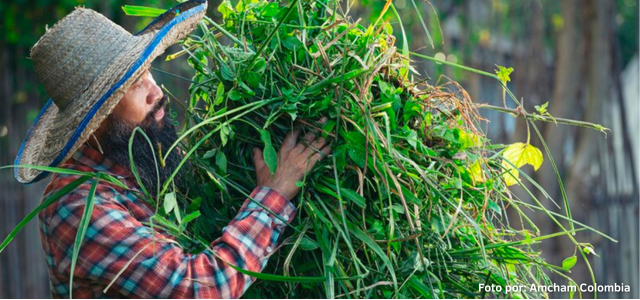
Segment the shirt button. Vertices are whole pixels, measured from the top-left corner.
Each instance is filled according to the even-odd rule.
[[[272,249],[269,245],[266,249],[267,252],[271,252],[272,250]]]

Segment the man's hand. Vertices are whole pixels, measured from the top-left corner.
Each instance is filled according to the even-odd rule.
[[[300,191],[300,187],[296,186],[296,182],[301,180],[307,172],[314,167],[316,163],[331,152],[330,145],[326,145],[325,139],[321,137],[316,138],[315,134],[312,132],[307,133],[303,138],[306,143],[296,143],[301,129],[297,129],[287,134],[285,138],[278,154],[278,165],[275,174],[272,176],[264,161],[262,151],[257,148],[253,148],[253,156],[257,179],[258,186],[263,186],[271,188],[275,190],[288,200],[293,199]],[[326,118],[321,118],[320,123],[326,122]]]

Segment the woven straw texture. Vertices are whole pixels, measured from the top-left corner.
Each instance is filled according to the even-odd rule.
[[[44,34],[31,50],[31,55],[38,79],[54,102],[45,111],[41,112],[41,116],[33,125],[23,144],[23,150],[18,159],[20,165],[56,166],[70,158],[80,145],[86,141],[112,111],[133,82],[149,67],[152,61],[168,47],[191,32],[206,12],[206,8],[174,26],[162,38],[149,56],[143,58],[143,53],[162,29],[165,24],[172,19],[165,16],[157,20],[140,35],[133,35],[128,32],[102,15],[90,9],[78,8],[61,20]],[[80,125],[94,105],[133,68],[137,68],[126,80],[103,104],[91,118],[84,128]],[[25,183],[32,182],[42,171],[29,168],[18,168],[16,174],[16,180]],[[61,161],[55,165],[51,165],[71,139],[79,126],[80,135]],[[140,59],[144,59],[141,64],[136,64]]]

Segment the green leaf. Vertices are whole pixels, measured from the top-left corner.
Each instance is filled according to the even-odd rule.
[[[222,82],[220,82],[217,88],[216,93],[216,97],[214,103],[214,105],[218,105],[222,103],[224,100],[224,94],[225,90],[224,85]]]
[[[327,138],[328,134],[333,131],[334,126],[335,128],[336,122],[333,120],[329,120],[325,122],[322,127],[322,136],[323,138]]]
[[[366,208],[366,202],[365,198],[360,195],[356,192],[352,190],[345,188],[340,188],[341,195],[345,197],[349,200],[354,203],[358,206],[362,208]]]
[[[17,168],[28,168],[43,171],[54,173],[69,175],[73,175],[86,176],[92,177],[96,174],[90,172],[86,172],[70,169],[54,167],[43,166],[31,165],[9,165],[0,167],[0,170],[4,169]]]
[[[224,0],[218,7],[218,13],[219,11],[222,15],[222,18],[225,19],[230,15],[233,14],[235,14],[235,12],[232,5],[231,4],[228,0]]]
[[[178,206],[176,201],[176,205],[173,210],[174,214],[179,225],[183,222],[182,221],[180,210]]]
[[[496,74],[501,82],[504,84],[505,84],[511,80],[510,78],[510,74],[515,70],[511,67],[507,68],[503,66],[497,65],[498,69],[499,70],[495,70]]]
[[[270,132],[266,130],[261,130],[261,140],[265,145],[263,151],[263,158],[270,171],[271,175],[275,174],[277,166],[277,154],[273,146],[271,141]]]
[[[383,97],[382,98],[384,102],[392,101],[391,100],[391,99],[395,92],[395,90],[392,86],[392,85],[386,82],[382,81],[378,81],[379,86]]]
[[[166,9],[162,9],[150,7],[143,6],[127,5],[123,5],[122,9],[126,15],[132,16],[145,17],[157,17],[161,15],[163,13],[167,11]]]
[[[284,39],[283,38],[282,45],[286,48],[295,51],[300,47],[302,47],[302,42],[295,36],[290,36]]]
[[[225,261],[231,268],[243,274],[248,275],[255,278],[268,281],[284,282],[291,283],[317,283],[325,281],[325,277],[308,277],[290,276],[276,275],[251,271],[240,268],[229,263]]]
[[[201,215],[200,211],[195,211],[185,216],[180,225],[180,230],[182,233],[185,229],[187,224],[200,216],[202,216]]]
[[[229,125],[225,123],[226,124],[223,124],[220,130],[220,136],[222,144],[222,146],[225,146],[227,144],[229,137],[231,133],[231,129]]]
[[[409,133],[406,137],[406,139],[409,144],[412,148],[417,149],[417,146],[418,136],[416,131],[412,129],[409,129]]]
[[[562,264],[562,268],[568,271],[569,270],[576,264],[577,260],[577,256],[573,255],[575,256],[572,256],[563,260]]]
[[[203,155],[203,159],[209,159],[215,156],[217,152],[217,149],[211,149],[213,150],[209,150]]]
[[[183,224],[185,224],[197,218],[202,215],[201,214],[200,211],[195,211],[185,217],[183,220]]]
[[[392,35],[393,33],[393,28],[390,23],[386,23],[384,27],[384,30],[387,35]]]
[[[247,2],[251,2],[246,0],[245,0],[242,0],[238,1],[235,7],[235,10],[239,13],[241,13],[245,11],[248,7],[245,6],[245,1]]]
[[[166,214],[169,214],[173,209],[177,208],[177,202],[176,197],[174,192],[169,193],[165,194],[164,199],[163,206]]]
[[[274,3],[270,3],[265,6],[262,12],[262,15],[266,17],[272,17],[276,16],[279,13],[280,9],[278,3],[272,2]]]
[[[18,232],[28,224],[39,212],[43,210],[47,207],[85,182],[92,177],[88,175],[84,175],[68,184],[47,198],[16,225],[16,226],[4,240],[0,246],[0,253],[4,250],[7,245],[14,239]]]
[[[258,58],[257,58],[252,68],[252,71],[258,73],[262,73],[266,68],[266,61],[264,58],[260,57]],[[275,4],[274,2],[273,4]]]
[[[198,211],[201,205],[202,201],[202,197],[199,196],[194,199],[193,199],[191,203],[187,209],[187,212],[193,212]],[[185,218],[186,220],[186,217]]]
[[[303,237],[299,244],[300,248],[306,251],[311,251],[316,249],[319,247],[318,243],[309,238],[305,236],[306,237]]]
[[[331,223],[321,210],[318,209],[312,201],[306,201],[305,203],[307,208],[310,213],[309,215],[312,216],[316,217],[326,224],[330,224]]]
[[[72,300],[73,283],[74,273],[80,248],[81,246],[89,224],[90,222],[93,210],[95,193],[97,188],[98,180],[94,180],[90,189],[89,194],[86,201],[85,206],[82,217],[80,221],[79,226],[77,231],[73,249],[70,270],[69,291],[70,297]]]
[[[333,186],[330,188],[320,185],[319,185],[314,188],[319,192],[324,193],[336,199],[339,199],[339,197],[337,193],[336,194],[334,190],[330,189],[333,188]]]
[[[218,151],[216,155],[216,165],[219,169],[222,174],[226,174],[227,172],[227,165],[228,163],[226,155],[222,151]]]
[[[543,103],[545,104],[540,105],[536,105],[535,108],[538,113],[543,114],[543,115],[547,113],[548,102]]]
[[[352,160],[360,167],[364,167],[365,162],[365,158],[363,154],[363,151],[359,151],[359,149],[355,149],[355,147],[350,147],[347,149],[347,153]]]
[[[351,231],[354,236],[366,244],[382,261],[388,270],[391,276],[394,287],[397,291],[397,282],[394,268],[389,258],[376,242],[367,234],[355,226]]]
[[[433,294],[432,293],[432,289],[431,289],[422,282],[415,276],[411,276],[408,282],[409,285],[413,287],[417,291],[426,299],[431,299],[435,298]]]
[[[241,94],[238,90],[234,89],[233,89],[229,92],[228,96],[231,100],[236,101],[237,101],[243,98],[242,92]]]
[[[250,71],[246,73],[246,83],[253,89],[257,89],[264,90],[265,88],[261,81],[261,74],[254,71]]]
[[[397,204],[392,204],[389,208],[399,214],[405,214],[405,210],[403,206],[401,204],[395,203]]]
[[[27,168],[44,171],[52,173],[70,175],[86,176],[88,178],[92,178],[94,177],[98,179],[115,185],[119,187],[124,189],[128,189],[128,187],[118,179],[111,175],[104,173],[99,173],[85,172],[71,169],[55,167],[32,165],[7,165],[0,167],[0,170],[14,168]]]
[[[488,208],[492,210],[497,213],[497,214],[502,215],[500,206],[495,202],[491,200],[488,200]]]
[[[421,203],[420,199],[419,199],[415,196],[413,192],[412,192],[407,188],[403,185],[401,185],[401,187],[402,193],[405,199],[408,203],[416,204],[420,205]]]
[[[247,85],[244,82],[240,81],[238,82],[238,86],[239,86],[245,90],[245,93],[251,96],[255,95],[255,92]]]
[[[519,172],[517,168],[519,168],[526,164],[533,166],[536,171],[541,165],[543,161],[542,152],[537,148],[529,144],[519,143],[515,143],[506,147],[502,154],[503,158],[508,161],[503,160],[502,165],[506,172],[503,176],[505,182],[508,186],[519,183]]]
[[[154,222],[152,223],[160,225],[163,229],[167,230],[170,234],[175,235],[180,235],[181,230],[177,227],[170,221],[158,214],[154,214],[150,219]]]

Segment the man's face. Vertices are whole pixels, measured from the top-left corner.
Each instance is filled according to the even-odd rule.
[[[155,110],[153,117],[157,122],[161,122],[165,114],[165,109],[162,107],[158,107],[164,96],[161,88],[157,85],[150,72],[147,69],[138,80],[129,88],[112,113],[113,117],[131,124],[141,124],[146,117]]]
[[[150,73],[146,71],[128,90],[118,104],[111,115],[104,121],[99,130],[101,148],[104,152],[104,156],[119,166],[130,167],[129,148],[129,141],[134,129],[139,126],[148,137],[151,144],[139,133],[135,135],[131,150],[137,171],[144,185],[151,193],[156,193],[159,179],[160,185],[170,178],[172,173],[176,170],[181,158],[177,151],[172,151],[166,158],[164,166],[157,164],[160,160],[159,153],[165,154],[171,146],[177,139],[176,129],[165,112],[166,99]],[[182,178],[185,172],[184,166],[173,179],[178,186],[182,185]]]

